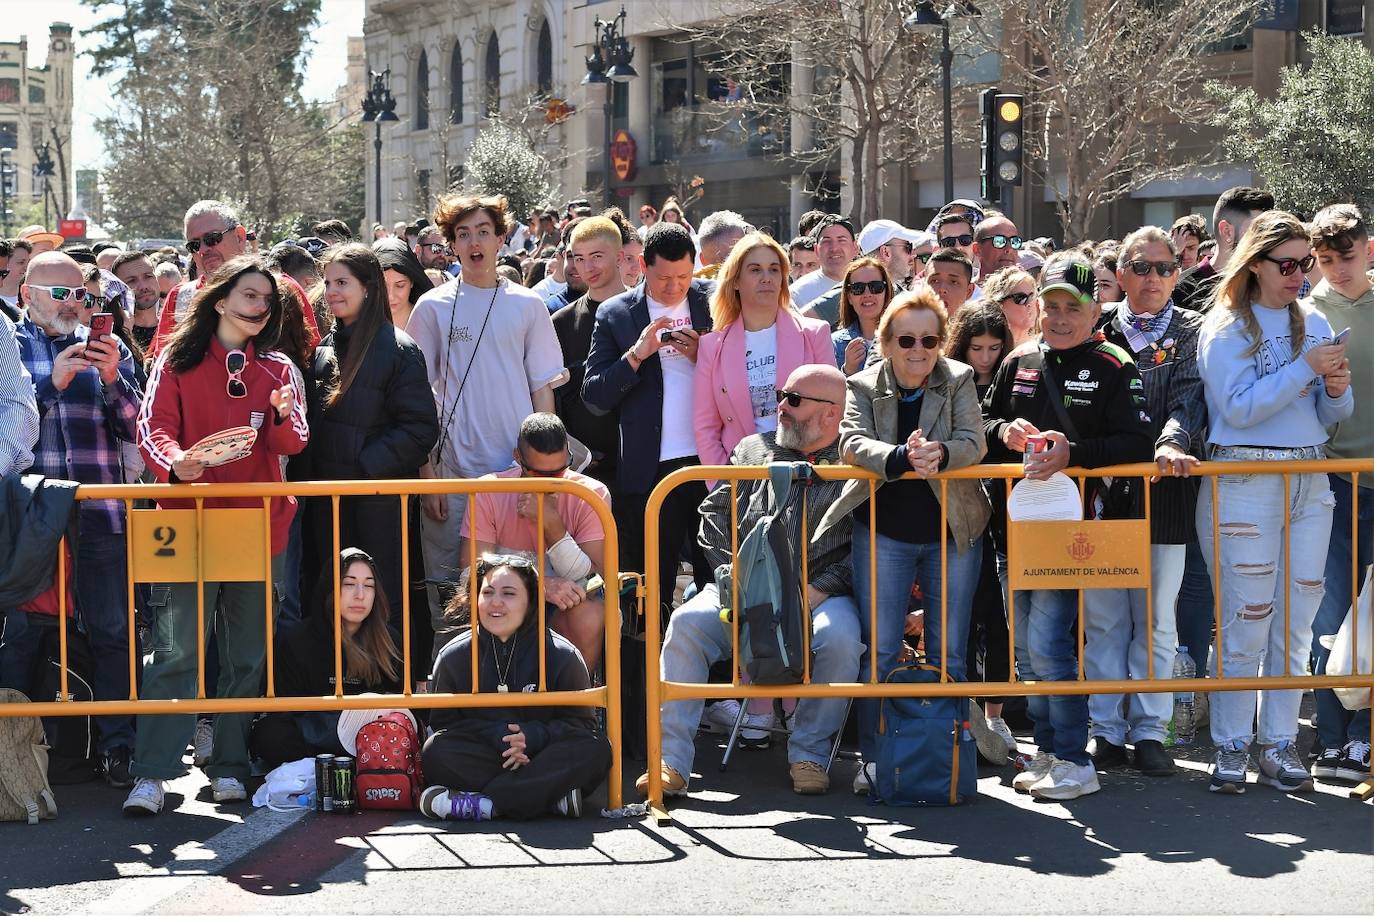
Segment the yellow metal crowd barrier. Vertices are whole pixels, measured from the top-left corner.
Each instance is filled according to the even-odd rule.
[[[1027,590],[1026,564],[1055,552],[1077,570],[1051,569],[1032,588],[1079,589],[1077,637],[1078,678],[1070,681],[1019,681],[1015,664],[1015,614],[1008,613],[1010,678],[1007,682],[882,683],[878,676],[876,652],[869,652],[868,678],[862,683],[812,683],[808,656],[802,683],[788,686],[740,684],[739,666],[739,613],[731,614],[734,677],[731,684],[688,683],[662,680],[659,660],[663,631],[663,586],[655,562],[649,559],[645,587],[647,762],[649,804],[657,819],[666,820],[661,777],[662,747],[661,704],[681,699],[828,698],[911,696],[1063,695],[1346,687],[1374,687],[1374,674],[1308,676],[1288,670],[1288,588],[1284,588],[1285,672],[1282,676],[1230,677],[1224,671],[1221,652],[1217,650],[1215,678],[1171,679],[1169,671],[1156,678],[1152,653],[1147,653],[1148,676],[1144,679],[1090,680],[1084,675],[1084,588],[1144,588],[1147,592],[1146,632],[1154,633],[1150,567],[1151,490],[1158,468],[1152,462],[1093,469],[1067,468],[1063,473],[1078,480],[1081,495],[1087,478],[1144,478],[1144,515],[1143,519],[1060,522],[1009,522],[1007,541],[1009,576],[1007,606],[1012,608],[1016,591]],[[645,508],[645,557],[659,556],[659,512],[670,491],[690,481],[717,481],[730,488],[731,557],[738,561],[739,530],[735,494],[740,480],[767,480],[767,466],[702,466],[679,469],[664,478],[652,492]],[[1352,530],[1358,520],[1360,474],[1374,474],[1374,459],[1267,462],[1207,462],[1191,470],[1211,490],[1212,506],[1218,505],[1218,476],[1240,474],[1283,475],[1287,502],[1290,476],[1313,473],[1348,473],[1352,475]],[[948,481],[958,479],[1002,480],[1008,493],[1024,471],[1020,464],[977,465],[930,477],[940,488],[941,530],[947,530]],[[812,469],[822,479],[869,481],[869,537],[876,533],[876,474],[853,466],[821,466]],[[1106,566],[1102,576],[1071,551],[1072,539],[1087,537],[1108,554],[1099,564],[1123,553],[1129,566]],[[940,667],[943,682],[948,655],[947,538],[941,545]],[[1219,513],[1213,512],[1212,569],[1220,569]],[[870,588],[869,634],[877,634],[877,588]],[[1352,614],[1358,615],[1359,568],[1352,556]],[[853,575],[877,579],[877,550],[873,550],[866,570],[854,569]],[[1216,633],[1222,632],[1222,611],[1220,589],[1213,589]],[[798,559],[802,582],[807,581],[808,545],[803,543]],[[1288,530],[1285,526],[1282,551],[1285,576],[1290,574]],[[811,609],[803,589],[804,632],[809,638]],[[738,575],[733,575],[729,607],[738,607]],[[1374,778],[1360,786],[1361,798],[1374,791]],[[1359,672],[1353,644],[1351,671]],[[813,530],[803,514],[802,530]]]
[[[574,481],[558,478],[533,477],[479,480],[449,479],[216,484],[82,485],[77,492],[77,500],[119,500],[129,517],[127,562],[130,698],[76,703],[68,689],[68,619],[59,612],[60,700],[0,705],[0,716],[108,715],[271,712],[350,709],[581,706],[604,708],[613,755],[608,781],[611,807],[622,803],[619,580],[618,535],[610,508],[594,491]],[[409,495],[466,493],[468,518],[473,518],[475,498],[482,493],[566,494],[582,499],[596,512],[605,534],[603,565],[605,623],[604,685],[581,691],[545,691],[545,640],[540,640],[540,690],[533,693],[478,693],[478,640],[472,639],[472,690],[466,694],[415,693],[411,651],[410,588],[402,589],[403,694],[343,696],[339,563],[334,561],[334,644],[335,696],[276,697],[274,670],[274,614],[270,506],[273,497],[318,497],[331,501],[333,543],[343,550],[340,538],[340,500],[352,497],[398,496],[401,539],[401,569],[410,569]],[[148,700],[137,696],[138,672],[142,662],[136,651],[134,594],[136,583],[197,582],[197,632],[205,632],[204,582],[262,580],[266,599],[266,696],[255,698],[207,698],[205,694],[205,641],[199,641],[196,698]],[[66,538],[58,550],[58,608],[67,608]],[[193,500],[195,509],[135,509],[135,500]],[[206,499],[261,500],[262,508],[205,508]],[[537,557],[545,556],[544,501],[537,500]],[[543,577],[536,602],[540,632],[547,628]],[[477,539],[468,539],[467,568],[476,568]],[[470,588],[469,620],[476,621],[478,588]],[[256,526],[261,539],[244,536]]]

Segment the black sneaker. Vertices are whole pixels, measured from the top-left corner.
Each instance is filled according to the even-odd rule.
[[[1122,745],[1117,745],[1100,736],[1094,736],[1093,741],[1095,746],[1091,752],[1091,756],[1094,767],[1099,772],[1108,770],[1126,768],[1129,763],[1126,748]]]
[[[1134,766],[1145,775],[1153,777],[1167,777],[1173,775],[1175,768],[1174,761],[1165,750],[1161,742],[1157,740],[1145,740],[1136,742],[1134,756]]]
[[[1337,772],[1337,778],[1353,782],[1361,782],[1371,777],[1371,745],[1369,741],[1356,739],[1347,743],[1341,752]]]
[[[1323,749],[1314,762],[1312,768],[1312,774],[1315,778],[1330,781],[1339,780],[1343,778],[1340,774],[1340,767],[1343,756],[1341,750],[1333,749]]]
[[[130,788],[134,783],[134,779],[130,773],[131,751],[128,747],[121,746],[112,749],[101,756],[101,771],[107,783],[111,786],[117,788]]]

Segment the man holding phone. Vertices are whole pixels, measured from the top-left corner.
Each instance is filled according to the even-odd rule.
[[[63,252],[38,253],[29,263],[21,291],[28,313],[15,330],[21,359],[31,378],[41,423],[31,472],[87,484],[122,484],[120,441],[134,441],[141,400],[132,355],[112,332],[108,313],[96,314],[89,329],[81,323],[80,312],[88,296],[78,264]],[[88,501],[81,503],[79,544],[76,557],[75,600],[94,655],[94,699],[126,699],[129,694],[129,643],[124,506],[120,501]],[[0,685],[30,692],[39,667],[44,626],[27,613],[5,608],[5,629],[0,645]],[[133,785],[128,770],[135,729],[131,716],[108,716],[96,718],[103,774],[116,788]]]

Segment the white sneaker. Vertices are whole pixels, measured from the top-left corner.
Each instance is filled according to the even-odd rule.
[[[159,779],[141,777],[136,779],[133,787],[123,804],[123,812],[128,815],[156,815],[162,810],[164,803],[164,792],[163,781]]]
[[[767,749],[771,743],[772,734],[770,730],[777,727],[776,717],[771,713],[757,714],[746,713],[738,739],[738,744],[742,749],[753,750],[760,750]]]
[[[1037,751],[1036,755],[1023,771],[1015,776],[1012,781],[1012,787],[1019,792],[1028,792],[1032,786],[1040,781],[1047,775],[1057,759],[1051,752]]]
[[[243,801],[247,799],[246,787],[237,779],[232,777],[218,777],[211,780],[211,785],[214,801],[218,803],[237,801]]]
[[[876,780],[876,765],[870,761],[861,764],[853,782],[853,794],[858,795],[869,795]]]
[[[740,703],[733,699],[727,699],[705,706],[700,722],[700,730],[710,733],[730,735],[740,711]]]
[[[1056,760],[1045,777],[1030,787],[1030,794],[1038,798],[1057,800],[1069,800],[1100,791],[1100,786],[1096,771],[1091,762],[1081,765],[1065,760]]]
[[[1004,719],[1000,717],[987,717],[987,727],[1002,740],[1006,746],[1008,755],[1015,755],[1018,751],[1018,746],[1015,738]]]
[[[192,744],[193,756],[193,765],[203,768],[209,761],[213,752],[213,719],[205,718],[197,718]]]
[[[1009,761],[1004,739],[990,729],[982,708],[976,703],[970,703],[970,715],[969,722],[970,730],[975,740],[979,755],[988,762],[997,766],[1003,766]]]

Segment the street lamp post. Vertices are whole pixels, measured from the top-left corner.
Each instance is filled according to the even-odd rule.
[[[362,123],[374,123],[375,127],[374,149],[375,165],[376,223],[384,223],[383,214],[381,172],[381,127],[383,122],[394,122],[399,120],[395,112],[396,102],[389,89],[390,73],[389,68],[380,72],[370,70],[370,87],[363,101],[363,110]]]
[[[941,32],[941,49],[939,57],[942,73],[944,202],[954,200],[953,179],[952,100],[952,67],[953,55],[950,44],[950,21],[954,18],[980,16],[978,9],[966,0],[954,0],[942,11],[936,8],[934,0],[920,0],[914,11],[907,17],[904,24],[909,28],[939,28]]]
[[[622,31],[627,12],[623,5],[618,15],[609,22],[598,17],[594,21],[595,41],[585,61],[587,72],[582,81],[583,85],[602,84],[605,88],[605,98],[603,106],[604,122],[603,174],[604,201],[606,209],[611,207],[612,153],[613,86],[617,83],[627,83],[639,76],[632,64],[634,53]]]
[[[8,236],[10,224],[9,195],[9,176],[13,167],[9,160],[13,151],[10,147],[0,148],[0,225]]]
[[[50,179],[54,172],[54,164],[50,155],[50,145],[45,141],[35,149],[36,166],[37,173],[43,180],[44,227],[49,226],[49,211]]]

